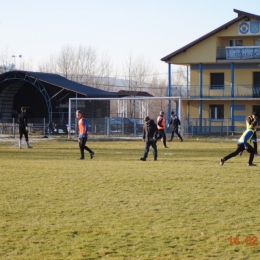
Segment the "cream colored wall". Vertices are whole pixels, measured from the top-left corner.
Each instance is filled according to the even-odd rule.
[[[230,105],[231,107],[231,102],[227,100],[223,101],[223,100],[218,101],[218,100],[207,101],[209,100],[203,100],[202,113],[202,118],[210,118],[209,111],[210,104],[211,105],[224,105],[224,118],[226,119],[231,117],[230,112],[231,114]],[[186,100],[182,101],[182,108],[184,116],[186,119],[188,116],[188,110],[189,108],[190,113],[189,117],[191,118],[189,119],[195,118],[199,118],[199,101],[189,101]],[[260,101],[248,101],[244,100],[246,101],[234,101],[234,105],[245,105],[245,110],[234,110],[234,116],[245,116],[245,118],[249,115],[251,115],[253,111],[253,106],[257,106],[256,105],[260,106]],[[245,121],[240,121],[242,122],[235,121],[235,126],[240,127],[244,127],[245,125]],[[188,109],[188,102],[190,104]]]
[[[177,64],[183,64],[198,63],[198,61],[203,63],[211,62],[215,62],[216,58],[216,43],[215,38],[211,37],[195,45],[191,48],[187,49],[186,52],[183,52],[174,57],[170,60],[170,63]]]
[[[253,83],[253,72],[260,72],[260,66],[259,69],[235,69],[234,73],[234,77],[235,85],[247,85],[251,86]],[[228,70],[207,70],[203,69],[203,75],[202,82],[203,80],[203,85],[210,85],[210,73],[224,73],[224,84],[226,85],[230,85],[231,83],[231,73],[230,69]],[[194,86],[198,86],[199,84],[199,70],[192,70],[190,73],[190,81],[191,87]]]
[[[237,70],[235,70],[234,73],[235,85],[252,85],[254,80],[253,77],[253,72],[260,72],[260,68],[258,69],[249,70],[251,69]]]

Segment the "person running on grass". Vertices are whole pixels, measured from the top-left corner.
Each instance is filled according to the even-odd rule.
[[[247,116],[246,120],[246,124],[247,130],[255,120],[256,121],[257,121],[258,115],[258,114],[259,113],[255,112],[251,115]],[[258,156],[257,145],[257,141],[256,130],[252,139],[253,144],[255,152],[255,154],[253,155]],[[243,152],[240,152],[239,155],[241,156]]]
[[[253,162],[255,151],[253,147],[251,146],[251,142],[258,125],[256,121],[254,121],[250,126],[242,135],[238,141],[236,150],[228,155],[220,159],[220,164],[221,166],[228,160],[233,157],[237,156],[239,153],[244,151],[245,150],[250,154],[249,157],[248,166],[256,166]]]
[[[80,156],[79,160],[84,160],[84,150],[87,150],[90,154],[90,158],[91,160],[94,156],[94,152],[89,148],[85,145],[87,141],[88,133],[88,124],[86,119],[82,116],[82,112],[79,110],[76,111],[76,116],[78,119],[78,136],[79,146],[81,154],[81,158]]]
[[[174,113],[172,110],[171,115],[171,119],[168,125],[168,128],[171,124],[172,125],[171,132],[172,130],[171,135],[171,139],[168,141],[171,142],[174,137],[174,133],[176,133],[176,134],[180,140],[182,142],[183,142],[183,138],[181,136],[178,130],[180,125],[181,125],[181,123],[179,119]]]

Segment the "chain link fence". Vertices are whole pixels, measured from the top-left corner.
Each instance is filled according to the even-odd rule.
[[[86,117],[89,125],[89,131],[90,135],[121,136],[141,136],[142,134],[144,121],[143,118],[130,118],[116,117],[94,118]],[[233,131],[231,129],[231,121],[229,118],[216,121],[204,118],[201,120],[203,125],[200,125],[200,118],[193,118],[189,120],[182,118],[180,128],[180,132],[183,137],[201,135],[215,135],[230,136],[242,134],[246,127],[235,127]],[[73,118],[70,128],[68,122],[60,122],[56,123],[54,122],[50,125],[48,120],[45,118],[28,118],[28,129],[29,135],[33,135],[37,136],[42,135],[60,135],[77,136],[77,119]],[[15,136],[19,134],[19,126],[17,122],[17,117],[9,120],[10,122],[0,123],[0,134]],[[171,134],[171,129],[170,127],[165,130],[167,134]],[[157,116],[150,118],[156,121]],[[166,124],[168,125],[168,120],[166,120]]]

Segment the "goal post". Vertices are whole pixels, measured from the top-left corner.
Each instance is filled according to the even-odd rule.
[[[145,116],[148,116],[155,121],[161,111],[164,111],[167,125],[170,119],[170,112],[173,111],[176,113],[184,126],[181,99],[181,97],[176,96],[174,97],[132,97],[110,98],[69,98],[68,111],[68,137],[70,138],[73,134],[77,135],[77,120],[75,114],[76,110],[81,110],[83,115],[87,119],[91,134],[107,135],[108,136],[112,134],[135,135],[140,135],[140,131]],[[183,129],[182,127],[182,134],[184,134]]]

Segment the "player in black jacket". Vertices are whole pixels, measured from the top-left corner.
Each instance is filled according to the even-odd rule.
[[[26,109],[25,107],[21,107],[21,112],[18,116],[19,132],[20,137],[19,140],[19,147],[21,150],[22,146],[22,136],[24,135],[26,143],[28,148],[33,148],[29,145],[28,134],[27,117],[26,113]]]
[[[168,128],[171,124],[172,125],[172,129],[171,140],[170,138],[169,142],[172,141],[173,137],[174,139],[174,133],[176,133],[182,143],[183,141],[183,139],[179,133],[178,128],[180,127],[178,126],[182,124],[181,123],[178,117],[174,115],[174,113],[172,110],[171,115],[171,119],[168,125]]]
[[[154,160],[155,162],[157,159],[157,147],[156,143],[157,141],[157,137],[158,131],[156,123],[147,116],[146,116],[144,120],[145,122],[143,129],[143,142],[145,142],[144,156],[140,158],[140,160],[145,161],[148,156],[150,146],[152,146],[153,150]]]

